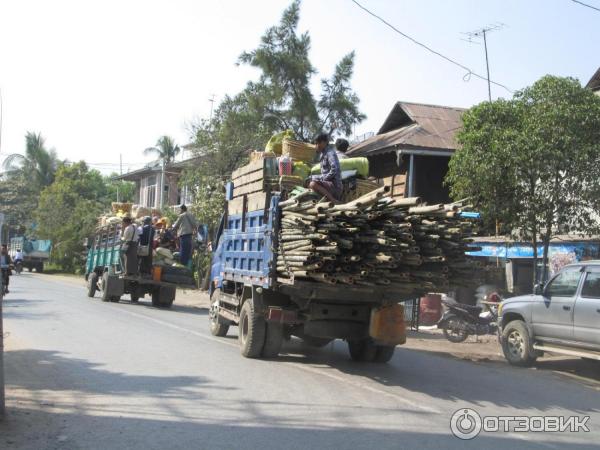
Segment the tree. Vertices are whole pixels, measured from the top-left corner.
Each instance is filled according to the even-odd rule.
[[[170,137],[165,135],[160,137],[157,141],[155,146],[147,148],[144,151],[145,154],[155,154],[161,160],[166,164],[173,162],[181,150],[179,146],[175,144],[174,140]]]
[[[45,140],[40,133],[36,133],[28,131],[25,137],[26,142],[25,155],[14,153],[7,156],[3,163],[3,168],[6,172],[9,178],[19,175],[21,173],[26,175],[29,180],[33,180],[40,190],[52,183],[59,162],[54,149],[48,150],[45,146]]]
[[[82,269],[85,259],[83,242],[92,232],[97,223],[98,217],[105,210],[107,195],[107,190],[102,176],[98,171],[89,170],[84,161],[67,166],[62,166],[57,171],[55,181],[42,191],[35,216],[38,224],[38,236],[43,239],[49,239],[53,241],[52,261],[68,271],[76,271]]]
[[[111,202],[115,201],[126,202],[133,202],[135,194],[135,183],[116,179],[119,175],[117,173],[113,173],[103,179],[106,186],[107,194],[106,202],[107,206]]]
[[[11,236],[27,234],[32,234],[33,216],[37,207],[37,200],[39,193],[32,184],[22,172],[13,173],[10,178],[0,181],[0,212],[4,214]]]
[[[597,213],[600,202],[600,98],[581,86],[576,79],[545,76],[532,85],[516,93],[511,101],[500,100],[475,106],[463,115],[463,128],[457,136],[461,145],[451,160],[447,180],[454,198],[472,197],[474,203],[491,222],[499,221],[506,232],[520,228],[532,243],[534,252],[534,282],[537,281],[537,247],[539,238],[543,246],[543,281],[548,277],[548,253],[550,241],[555,234],[572,233],[594,234],[600,231]]]

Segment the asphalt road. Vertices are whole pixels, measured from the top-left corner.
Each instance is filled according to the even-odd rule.
[[[8,416],[0,428],[0,449],[337,449],[495,449],[598,448],[600,437],[600,390],[545,372],[512,368],[504,365],[479,364],[399,347],[390,365],[358,364],[349,361],[345,344],[341,341],[320,350],[305,350],[298,341],[289,342],[278,360],[249,360],[240,356],[235,337],[215,338],[208,333],[206,310],[175,305],[173,310],[156,310],[143,301],[139,305],[106,303],[85,297],[85,288],[57,278],[27,274],[12,278],[11,293],[5,298],[6,364]],[[483,432],[468,442],[452,436],[449,422],[454,411],[470,407],[482,416],[591,416],[587,424],[591,432],[567,433],[525,433]]]

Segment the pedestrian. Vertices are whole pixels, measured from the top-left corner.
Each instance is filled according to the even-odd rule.
[[[138,243],[137,228],[133,223],[131,217],[125,216],[122,220],[122,232],[121,236],[122,244],[121,248],[122,270],[126,275],[137,275],[138,271],[138,257],[137,253],[138,249]]]
[[[318,193],[324,196],[330,201],[335,203],[339,203],[342,192],[341,170],[338,157],[335,148],[329,144],[329,136],[324,133],[320,133],[315,140],[315,147],[319,155],[321,174],[312,176],[309,181],[309,188]]]
[[[9,293],[8,287],[9,285],[9,280],[11,273],[10,265],[12,265],[12,261],[10,256],[8,253],[7,244],[2,244],[0,251],[0,266],[2,278],[2,282],[5,294]]]
[[[143,223],[139,240],[138,252],[140,272],[142,275],[150,275],[152,268],[152,256],[154,236],[155,232],[152,223],[152,218],[148,216],[143,218]]]
[[[188,212],[185,204],[180,205],[180,214],[173,226],[173,228],[177,233],[177,237],[179,238],[180,254],[180,263],[187,267],[191,260],[192,250],[192,237],[196,232],[198,225],[196,220],[192,214]]]
[[[335,143],[336,150],[336,154],[337,154],[339,160],[343,159],[347,159],[348,157],[346,153],[349,147],[349,143],[346,139],[340,138],[338,138]]]

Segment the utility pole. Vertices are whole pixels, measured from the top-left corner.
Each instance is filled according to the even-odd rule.
[[[4,290],[3,283],[3,277],[0,276],[0,420],[5,416],[5,393],[4,370],[4,342],[3,319],[3,294]],[[4,220],[4,214],[0,212],[0,243],[3,243],[5,227]]]
[[[212,97],[207,100],[211,103],[209,121],[209,125],[212,120],[213,110],[215,99],[215,94],[213,94],[210,96]]]
[[[466,41],[470,43],[477,43],[476,40],[482,38],[483,40],[485,55],[487,77],[488,89],[488,98],[490,102],[492,101],[489,62],[488,52],[487,45],[487,34],[491,32],[499,30],[507,26],[502,23],[496,23],[471,32],[464,33],[467,37]]]
[[[2,93],[0,88],[0,153],[1,155],[2,147],[2,130],[3,112],[3,106]]]

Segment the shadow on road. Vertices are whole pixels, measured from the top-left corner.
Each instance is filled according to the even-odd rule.
[[[87,393],[108,394],[149,394],[161,396],[189,398],[190,392],[186,389],[200,386],[207,389],[220,389],[204,377],[190,376],[133,375],[105,370],[101,368],[101,364],[82,359],[71,358],[59,351],[28,350],[14,350],[6,352],[4,356],[7,369],[6,384],[13,387],[21,387],[31,391],[42,390],[50,388],[56,391],[78,391]],[[71,375],[66,381],[61,375],[67,373]],[[202,396],[196,393],[192,394],[200,400]]]
[[[46,300],[36,300],[26,299],[18,297],[18,292],[10,291],[10,297],[6,297],[2,300],[3,306],[3,314],[5,319],[17,319],[40,320],[55,317],[55,313],[35,313],[27,309],[29,306],[40,303],[46,303]]]
[[[472,441],[463,441],[446,432],[406,431],[351,427],[342,423],[334,427],[282,426],[268,422],[260,423],[247,423],[243,421],[194,421],[189,419],[173,420],[163,420],[81,414],[55,413],[33,409],[15,409],[8,412],[7,420],[0,424],[0,447],[16,450],[31,449],[86,449],[90,450],[121,449],[133,450],[194,449],[229,450],[233,449],[294,450],[319,449],[353,450],[364,449],[399,449],[403,448],[463,450],[469,447],[493,450],[511,448],[526,449],[557,448],[556,441],[540,437],[534,443],[501,434],[481,434]],[[587,445],[568,442],[569,450],[583,450],[595,448],[593,444]]]

